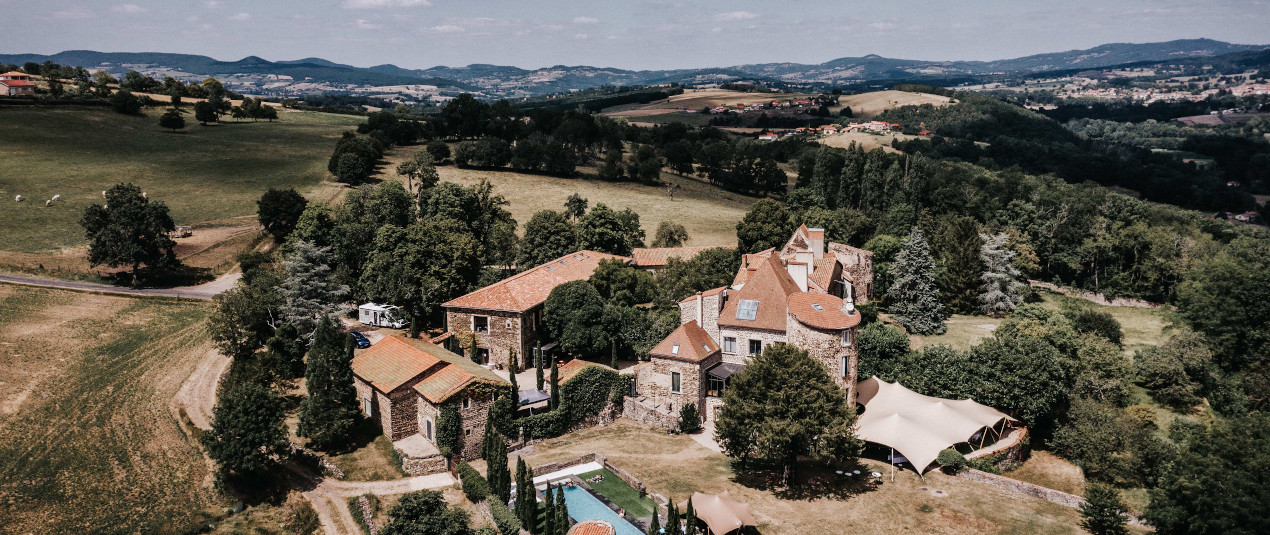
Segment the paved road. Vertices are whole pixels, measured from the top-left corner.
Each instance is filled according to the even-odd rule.
[[[209,300],[214,296],[233,287],[236,282],[242,275],[236,272],[224,275],[212,281],[194,286],[170,288],[131,288],[101,284],[25,276],[5,275],[0,274],[0,283],[6,283],[22,285],[134,296],[159,296]]]

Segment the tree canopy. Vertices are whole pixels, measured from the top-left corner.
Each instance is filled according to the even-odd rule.
[[[105,264],[111,267],[130,265],[135,282],[141,265],[156,269],[172,268],[179,264],[172,250],[176,244],[168,235],[176,228],[166,205],[162,201],[151,202],[139,188],[131,184],[117,184],[106,191],[106,203],[102,205],[90,205],[79,220],[89,242],[89,263],[94,266]]]

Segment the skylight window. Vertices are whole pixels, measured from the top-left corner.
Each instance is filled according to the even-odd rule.
[[[671,350],[672,355],[677,355],[679,351],[680,345],[678,344],[673,344]]]
[[[816,303],[812,303],[811,306],[814,310],[819,311],[823,311],[824,309],[820,304]]]
[[[574,258],[580,261],[581,260],[583,259],[583,256],[581,255],[574,255]]]
[[[759,301],[755,300],[739,300],[736,318],[739,320],[743,320],[752,321],[756,319],[757,310]]]
[[[546,266],[548,270],[552,271],[556,271],[556,268],[553,266],[549,265],[547,266]]]
[[[561,259],[557,261],[562,265],[563,265],[567,266],[568,264],[565,260]]]

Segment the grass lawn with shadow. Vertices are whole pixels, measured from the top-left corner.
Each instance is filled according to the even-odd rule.
[[[581,474],[577,476],[591,486],[593,490],[603,495],[611,502],[623,508],[632,516],[638,518],[652,515],[653,503],[650,498],[640,496],[638,491],[622,480],[609,470],[603,468],[599,470]],[[590,479],[597,475],[603,476],[603,481],[594,482]]]

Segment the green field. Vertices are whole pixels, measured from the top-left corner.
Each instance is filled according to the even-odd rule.
[[[182,430],[170,408],[174,394],[211,347],[206,330],[207,304],[149,300],[0,285],[0,504],[0,533],[187,533],[220,510],[213,502],[207,462],[194,439]]]
[[[626,510],[627,513],[636,518],[651,516],[653,509],[653,503],[649,498],[640,496],[638,491],[623,481],[607,468],[577,475],[593,489],[606,497],[609,501]],[[591,482],[590,478],[599,475],[604,477],[603,481]]]
[[[0,108],[0,122],[9,127],[0,129],[0,229],[0,252],[53,253],[81,246],[85,242],[78,221],[86,205],[103,202],[101,192],[118,182],[131,182],[141,187],[151,200],[165,201],[178,225],[251,215],[256,211],[255,202],[268,187],[292,187],[312,196],[327,175],[326,161],[340,133],[363,121],[361,117],[307,112],[281,112],[279,122],[248,122],[201,126],[187,113],[187,129],[175,134],[157,127],[157,117],[162,110],[154,109],[139,117],[120,115],[107,108],[67,106]],[[61,201],[47,208],[44,201],[60,194]],[[17,194],[26,199],[19,203],[14,200]]]

